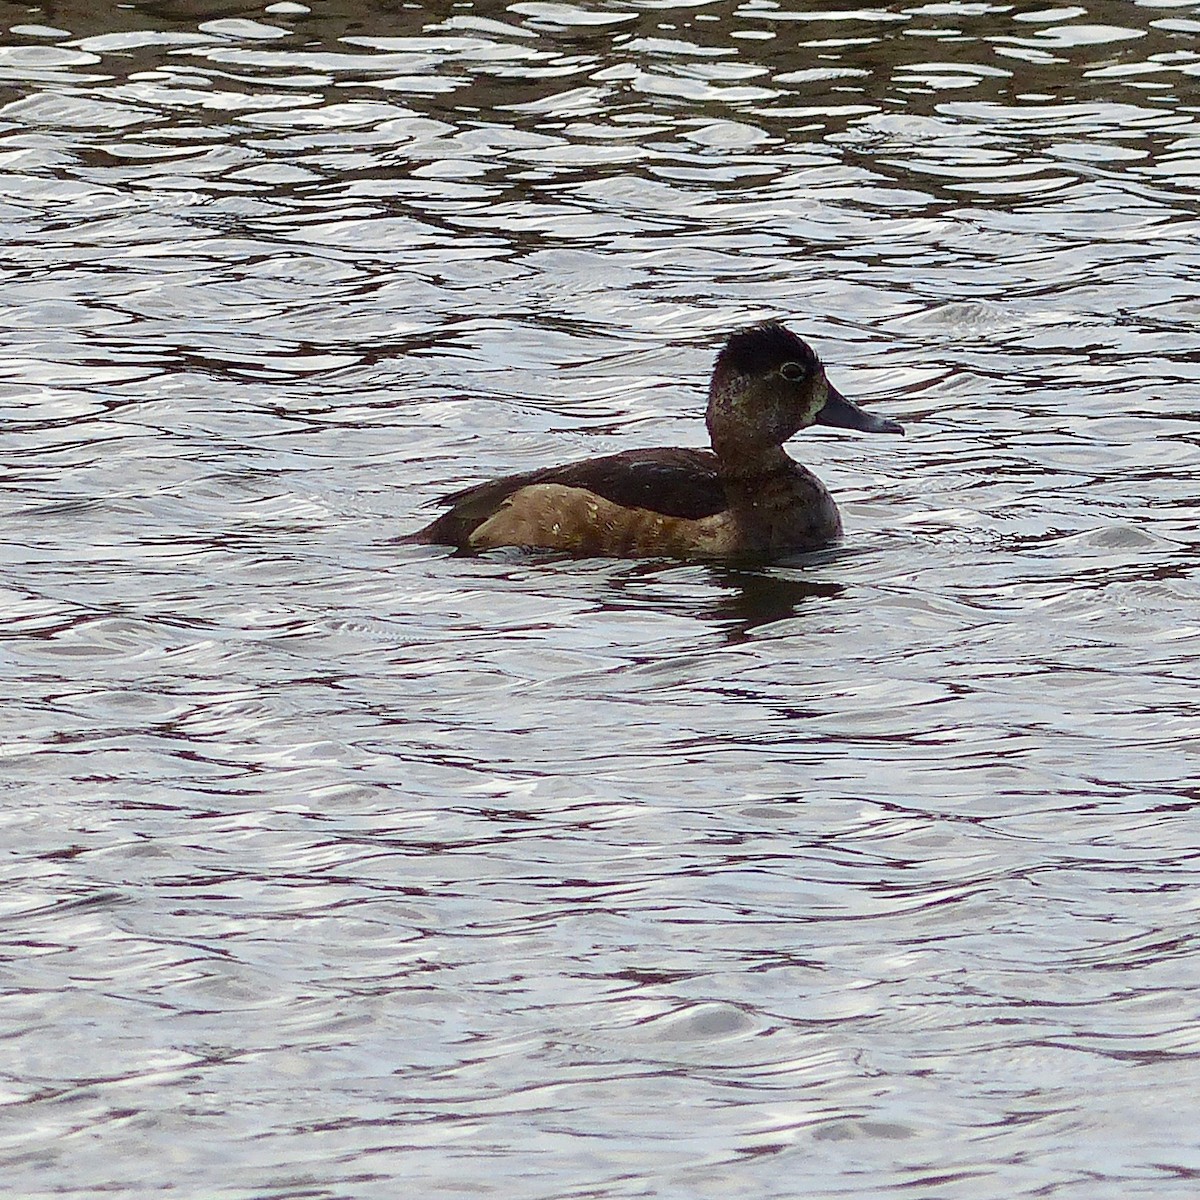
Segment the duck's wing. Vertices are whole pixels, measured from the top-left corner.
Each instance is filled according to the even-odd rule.
[[[708,451],[678,448],[658,448],[629,451],[551,469],[536,482],[551,482],[588,490],[620,506],[644,509],[670,516],[693,520],[714,515],[727,507],[727,497],[719,477],[716,456]]]
[[[622,507],[643,509],[692,521],[715,515],[727,507],[727,498],[718,474],[716,456],[709,451],[677,448],[656,448],[630,451],[510,476],[472,486],[446,496],[439,502],[450,508],[413,537],[412,541],[466,546],[474,530],[523,487],[549,483],[585,490]]]

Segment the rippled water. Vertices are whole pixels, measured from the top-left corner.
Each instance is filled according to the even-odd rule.
[[[801,5],[789,0],[397,5],[0,4],[0,420],[4,546],[1,1161],[7,1195],[243,1197],[1194,1197],[1200,1168],[1196,1076],[1200,1045],[1200,703],[1197,698],[1200,417],[1200,5],[1188,3]],[[446,489],[496,473],[639,445],[703,443],[702,386],[723,332],[764,315],[782,316],[819,347],[839,387],[909,427],[903,442],[810,431],[793,448],[837,492],[849,534],[841,549],[766,571],[496,554],[475,559],[396,545]]]

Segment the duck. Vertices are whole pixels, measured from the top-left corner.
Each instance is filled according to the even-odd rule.
[[[842,537],[843,527],[835,500],[818,478],[784,451],[784,442],[814,424],[870,433],[904,434],[901,424],[866,411],[845,397],[829,381],[820,358],[806,342],[777,320],[767,320],[730,333],[716,357],[708,390],[706,421],[712,449],[667,447],[636,449],[511,475],[472,485],[440,499],[445,511],[405,541],[477,552],[507,547],[563,552],[578,557],[648,558],[764,563],[830,546]]]

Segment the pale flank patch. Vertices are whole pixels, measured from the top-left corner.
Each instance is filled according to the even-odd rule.
[[[697,520],[672,517],[644,509],[622,506],[582,488],[546,482],[521,488],[506,500],[496,512],[473,531],[469,543],[472,550],[511,546],[564,550],[578,554],[624,556],[721,557],[732,552],[736,529],[728,511]]]

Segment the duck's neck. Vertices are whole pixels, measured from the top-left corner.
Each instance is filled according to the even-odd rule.
[[[718,460],[718,472],[722,480],[729,482],[752,481],[790,469],[793,461],[786,453],[781,445],[748,447],[744,445],[733,444],[714,438],[713,448]]]

